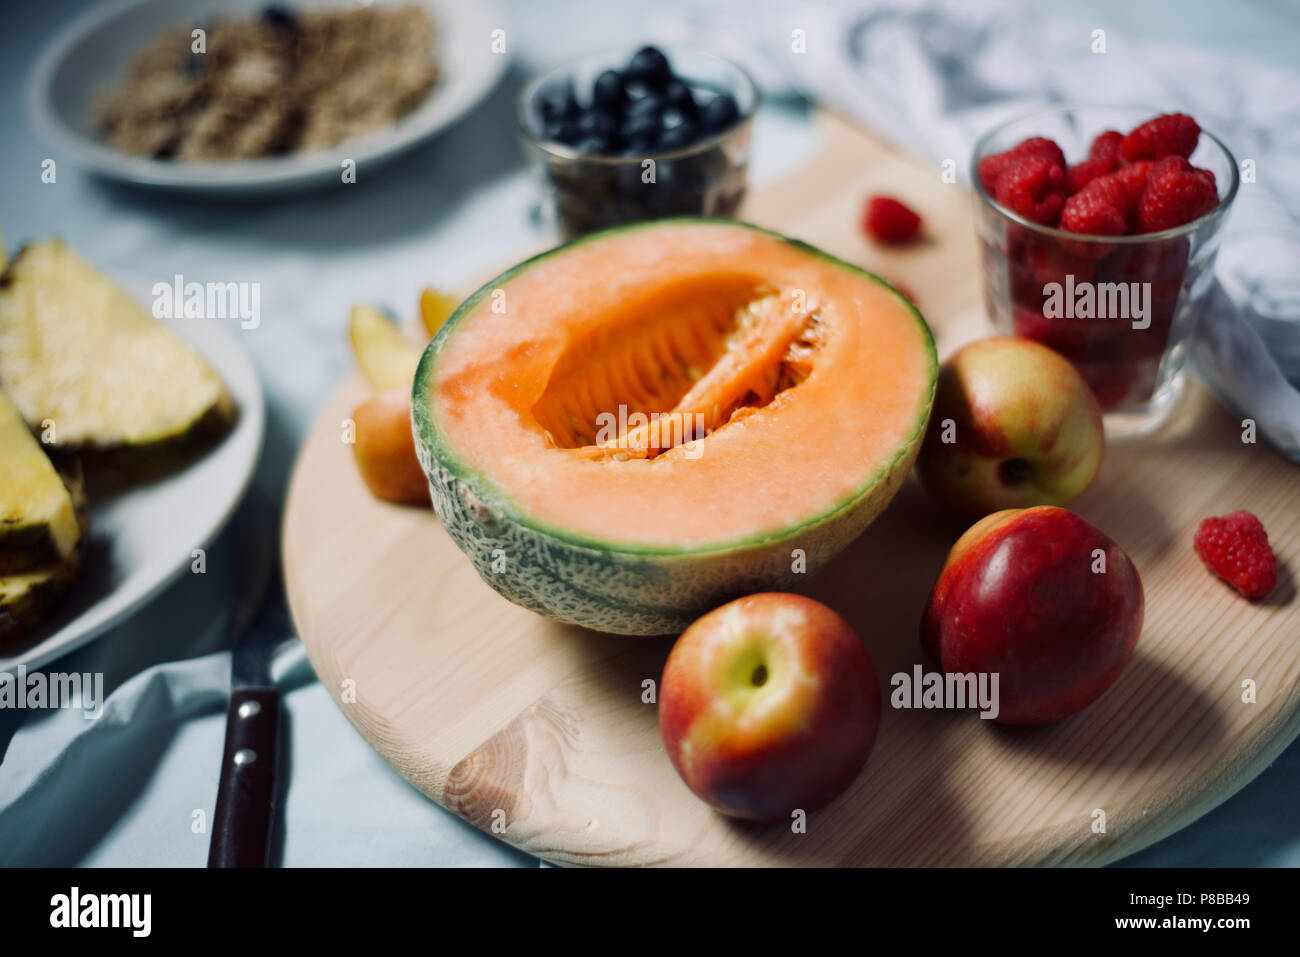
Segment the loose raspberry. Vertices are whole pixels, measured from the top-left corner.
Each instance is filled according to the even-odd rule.
[[[997,201],[1028,219],[1041,224],[1054,224],[1065,201],[1063,192],[1065,176],[1063,166],[1042,155],[1027,155],[1015,159],[1005,167],[998,177],[994,194]]]
[[[894,289],[915,305],[918,301],[911,287],[898,280],[888,280]]]
[[[978,164],[977,175],[981,184],[991,196],[995,193],[997,180],[1003,171],[1015,161],[1028,156],[1043,156],[1062,168],[1066,165],[1063,150],[1053,141],[1043,137],[1032,137],[1020,142],[1009,150],[986,157]]]
[[[879,242],[890,244],[908,242],[916,238],[921,230],[921,217],[913,210],[895,198],[884,196],[874,196],[869,199],[864,209],[862,225],[865,232]]]
[[[1117,131],[1105,131],[1097,136],[1090,147],[1088,158],[1070,167],[1067,172],[1067,185],[1070,192],[1076,192],[1096,178],[1112,171],[1119,165],[1121,145],[1125,136]]]
[[[1237,511],[1225,516],[1207,518],[1200,523],[1194,538],[1195,551],[1210,569],[1230,583],[1244,597],[1254,600],[1261,599],[1270,593],[1277,583],[1277,559],[1269,544],[1267,533],[1256,516],[1246,511]]]
[[[1185,224],[1209,212],[1218,205],[1218,195],[1213,175],[1208,171],[1192,167],[1182,156],[1169,156],[1153,164],[1137,208],[1137,231],[1145,233],[1156,232]]]
[[[1193,118],[1185,114],[1173,113],[1156,117],[1138,126],[1125,137],[1122,146],[1122,157],[1130,162],[1146,158],[1159,159],[1173,154],[1187,159],[1195,149],[1199,138],[1200,128]]]

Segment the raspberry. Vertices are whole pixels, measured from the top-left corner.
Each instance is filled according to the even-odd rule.
[[[1094,178],[1067,200],[1062,212],[1060,228],[1088,235],[1122,235],[1129,232],[1135,218],[1135,213],[1142,186],[1130,184],[1127,180],[1129,167]],[[1070,245],[1075,254],[1091,258],[1100,258],[1112,251],[1114,247],[1093,243],[1086,244],[1074,243]]]
[[[1055,142],[1043,137],[1033,137],[1022,141],[1007,151],[989,156],[980,161],[977,170],[977,176],[981,184],[989,195],[995,194],[997,180],[1001,173],[1016,160],[1029,156],[1043,156],[1063,168],[1066,166],[1063,152]]]
[[[1154,164],[1153,160],[1140,160],[1136,162],[1122,167],[1110,175],[1123,186],[1128,195],[1130,207],[1135,209],[1148,180],[1151,169]]]
[[[1042,224],[1054,224],[1064,203],[1063,191],[1065,175],[1062,165],[1043,155],[1027,155],[1013,159],[998,176],[994,194],[997,202],[1030,220]]]
[[[1194,538],[1195,551],[1210,569],[1230,583],[1244,597],[1254,600],[1264,598],[1276,586],[1278,574],[1276,557],[1269,544],[1267,533],[1256,516],[1246,511],[1237,511],[1226,516],[1206,518],[1200,523]]]
[[[1192,167],[1182,156],[1169,156],[1153,164],[1137,208],[1137,224],[1139,232],[1156,232],[1185,224],[1209,212],[1218,205],[1218,195],[1213,175],[1208,171]]]
[[[1056,142],[1044,137],[1032,137],[1023,141],[1014,148],[1014,152],[1019,156],[1039,156],[1049,159],[1055,164],[1064,168],[1065,164],[1065,158],[1062,150]]]
[[[907,299],[914,304],[918,302],[917,298],[910,286],[907,285],[900,281],[894,280],[889,280],[890,285],[898,292]]]
[[[1173,154],[1187,159],[1194,150],[1199,138],[1200,128],[1194,119],[1186,114],[1176,113],[1158,116],[1138,126],[1124,138],[1122,146],[1122,157],[1130,162],[1146,158],[1162,158]]]
[[[1133,193],[1118,174],[1110,172],[1089,182],[1081,192],[1115,208],[1127,221],[1135,209],[1141,192]]]
[[[991,155],[980,160],[977,169],[977,178],[987,193],[991,196],[995,191],[997,179],[1003,170],[1013,157],[1012,150],[1007,152]]]
[[[1105,131],[1097,136],[1090,147],[1088,158],[1069,168],[1067,172],[1067,185],[1070,192],[1076,192],[1097,177],[1111,172],[1118,166],[1120,159],[1120,150],[1124,135],[1116,131]]]
[[[1116,204],[1107,190],[1093,189],[1089,187],[1069,197],[1065,202],[1060,219],[1060,229],[1088,235],[1113,236],[1123,235],[1126,229],[1127,218],[1122,207]],[[1123,197],[1123,189],[1116,184],[1118,194]]]
[[[886,243],[903,243],[913,240],[919,235],[921,228],[921,217],[907,206],[898,200],[887,196],[874,196],[869,199],[864,209],[862,225],[864,231],[879,242]]]

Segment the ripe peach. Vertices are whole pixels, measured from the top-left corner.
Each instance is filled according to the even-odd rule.
[[[428,482],[416,456],[410,417],[410,389],[405,386],[376,394],[356,407],[353,414],[356,430],[353,451],[362,480],[373,495],[382,500],[406,504],[430,505]]]
[[[763,593],[744,597],[715,609],[692,624],[678,639],[665,665],[658,711],[663,741],[674,767],[695,794],[725,815],[758,820],[786,818],[796,809],[810,811],[830,801],[852,782],[868,759],[880,718],[880,695],[872,662],[861,640],[840,616],[820,602],[793,594]]]

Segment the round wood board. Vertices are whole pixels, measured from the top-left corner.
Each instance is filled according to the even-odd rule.
[[[974,713],[890,709],[889,676],[925,663],[916,634],[921,607],[959,527],[944,519],[910,478],[885,514],[806,589],[845,616],[870,647],[887,705],[867,769],[842,796],[807,819],[806,830],[730,822],[697,800],[674,773],[659,738],[654,704],[643,703],[643,681],[659,679],[672,640],[611,637],[554,622],[512,605],[484,584],[429,511],[372,500],[360,482],[340,426],[366,391],[355,378],[334,398],[300,453],[288,495],[283,540],[285,574],[293,615],[316,672],[354,726],[388,762],[435,802],[509,843],[555,863],[599,865],[994,865],[1101,864],[1125,856],[1180,828],[1226,799],[1274,760],[1300,732],[1300,608],[1292,575],[1300,565],[1300,470],[1261,444],[1243,444],[1240,424],[1193,384],[1165,429],[1141,442],[1111,445],[1098,481],[1071,507],[1115,538],[1136,561],[1147,592],[1146,622],[1135,656],[1116,685],[1084,712],[1049,727],[1013,729],[980,720]],[[812,242],[907,286],[934,327],[942,354],[984,333],[968,195],[837,119],[823,118],[825,148],[808,170],[751,198],[746,217]],[[1266,603],[1249,604],[1203,569],[1190,544],[1200,518],[1246,507],[1262,517],[1284,569],[1279,587]],[[875,190],[915,198],[933,238],[917,249],[888,252],[870,247],[855,233],[860,197]]]

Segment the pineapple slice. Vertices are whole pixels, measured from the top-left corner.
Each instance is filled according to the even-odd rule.
[[[49,616],[65,596],[75,577],[79,563],[79,553],[74,551],[65,561],[16,574],[0,577],[0,648],[5,641],[29,631]]]
[[[192,444],[191,440],[225,432],[234,418],[234,405],[218,373],[193,349],[124,292],[58,240],[47,240],[22,248],[0,279],[0,382],[28,424],[55,451],[111,450],[110,462],[127,472],[137,458],[153,465],[169,457],[158,452]],[[96,465],[96,456],[89,455],[88,465]]]
[[[76,500],[13,404],[4,393],[0,391],[0,576],[27,571],[45,565],[61,563],[74,553],[82,537]]]

